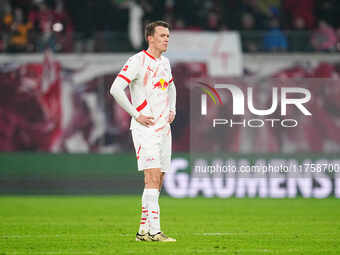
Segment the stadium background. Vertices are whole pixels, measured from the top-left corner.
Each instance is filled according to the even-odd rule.
[[[339,85],[340,65],[340,2],[335,0],[188,0],[184,1],[174,0],[2,0],[0,4],[0,255],[19,254],[212,254],[220,253],[235,254],[339,254],[339,211],[340,179],[338,174],[297,177],[254,178],[250,176],[232,178],[194,177],[190,164],[193,141],[208,148],[212,161],[217,154],[224,160],[255,162],[262,160],[268,163],[274,160],[295,160],[299,162],[339,164],[340,140],[340,89]],[[129,116],[119,107],[108,93],[111,83],[128,57],[146,47],[143,36],[144,23],[162,18],[172,25],[169,49],[165,55],[170,59],[177,89],[177,114],[173,127],[173,153],[172,170],[167,174],[160,199],[162,231],[178,239],[176,244],[135,243],[134,238],[140,215],[140,199],[143,188],[143,176],[136,171],[136,160],[129,131]],[[284,81],[322,78],[322,83],[312,83],[313,99],[310,104],[313,114],[312,123],[288,133],[284,130],[229,128],[220,136],[207,136],[205,124],[197,125],[193,133],[190,127],[192,86],[198,83],[235,82],[243,89],[258,83],[254,88],[262,95],[254,101],[259,108],[267,106],[273,79]],[[221,97],[228,107],[227,116],[231,114],[230,96]],[[289,117],[300,119],[296,112],[289,112]],[[209,100],[209,111],[218,109]]]
[[[129,116],[114,101],[108,93],[112,81],[126,59],[133,53],[145,48],[143,37],[143,24],[156,19],[166,19],[173,27],[169,49],[166,55],[170,58],[177,88],[177,114],[173,129],[173,141],[174,160],[189,161],[190,143],[190,95],[191,85],[200,81],[232,81],[240,77],[248,85],[253,81],[262,82],[273,77],[283,79],[323,78],[337,79],[340,73],[338,52],[340,48],[338,15],[340,7],[337,1],[250,1],[99,1],[13,1],[3,1],[1,12],[1,55],[0,148],[1,152],[0,192],[5,193],[137,193],[142,189],[140,176],[135,171],[135,158],[129,132]],[[340,147],[338,106],[339,90],[337,84],[328,89],[315,88],[321,104],[314,113],[315,125],[307,125],[302,131],[280,134],[264,129],[254,134],[239,128],[230,128],[225,136],[223,150],[228,158],[249,158],[264,157],[268,160],[283,157],[300,160],[336,162]],[[321,191],[321,197],[340,196],[340,186],[335,178],[312,186]],[[176,194],[179,184],[175,171],[191,174],[188,166],[183,169],[174,169],[172,181],[165,186],[165,194]],[[186,196],[206,195],[206,187],[188,182]],[[297,196],[307,183],[297,182],[292,195],[287,191],[283,191],[284,196]],[[313,197],[318,192],[309,188],[302,196]],[[259,196],[245,191],[242,196]],[[237,195],[236,188],[229,196]]]

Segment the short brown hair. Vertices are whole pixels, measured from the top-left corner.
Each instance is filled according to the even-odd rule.
[[[148,36],[153,36],[155,31],[155,29],[157,26],[161,26],[169,29],[170,31],[170,26],[167,22],[159,20],[160,21],[155,21],[150,23],[146,25],[145,30],[145,39],[147,43],[148,41]]]

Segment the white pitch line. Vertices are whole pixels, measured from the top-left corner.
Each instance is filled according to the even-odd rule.
[[[259,234],[270,235],[277,234],[279,233],[265,232],[217,232],[213,233],[194,233],[194,235],[212,236],[216,236],[229,235],[261,235]]]
[[[218,253],[229,253],[233,252],[234,253],[236,252],[240,252],[245,253],[243,252],[250,253],[285,253],[283,254],[290,253],[295,253],[300,250],[298,249],[289,249],[279,250],[261,249],[251,248],[247,249],[220,249],[217,248],[213,249],[207,249],[195,250],[195,253],[209,253],[213,254]]]
[[[215,236],[232,235],[282,235],[282,233],[268,232],[215,232],[209,233],[209,232],[207,233],[193,233],[194,235],[211,236]],[[333,235],[337,235],[337,233],[318,233],[317,235],[319,236],[326,235],[326,236]],[[300,235],[299,233],[296,234]],[[304,233],[303,235],[305,235]]]
[[[235,250],[225,249],[221,249],[215,248],[217,249],[209,249],[197,250],[194,252],[199,253],[208,253],[206,252],[213,254],[217,253],[221,253],[234,252],[240,252],[263,253],[273,253],[273,251],[268,249],[239,249]]]

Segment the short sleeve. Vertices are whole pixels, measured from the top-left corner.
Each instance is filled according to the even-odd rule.
[[[138,72],[139,66],[140,68],[139,62],[139,58],[136,56],[129,58],[127,62],[126,62],[121,70],[117,76],[117,78],[121,78],[123,79],[129,84],[134,80],[137,78]]]

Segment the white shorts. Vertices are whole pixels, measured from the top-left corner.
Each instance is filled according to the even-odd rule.
[[[138,167],[138,171],[141,171],[145,169],[156,168],[160,168],[162,172],[166,172],[170,169],[171,155],[171,148],[172,144],[171,131],[170,125],[166,125],[165,127],[158,131],[151,128],[135,129],[131,129],[133,141],[136,153]]]

